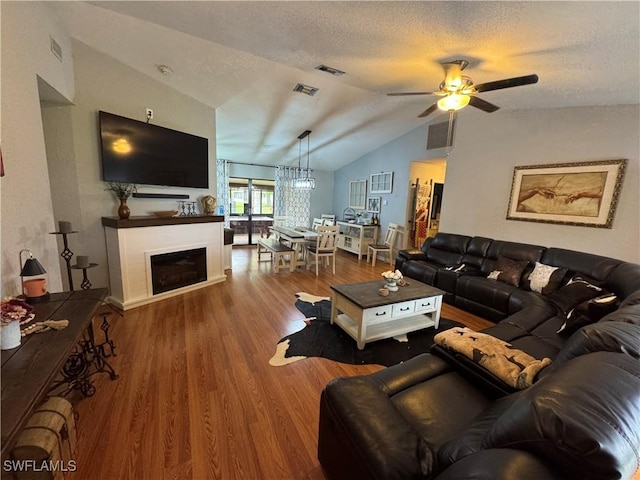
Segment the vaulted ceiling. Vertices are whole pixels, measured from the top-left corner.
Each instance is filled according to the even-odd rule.
[[[72,37],[216,109],[218,157],[240,162],[268,165],[296,165],[298,160],[298,134],[311,129],[310,143],[312,168],[334,171],[399,136],[439,118],[437,113],[427,118],[416,117],[435,101],[431,96],[388,97],[389,92],[436,90],[445,76],[440,62],[461,59],[470,61],[465,72],[476,84],[535,73],[540,77],[538,84],[483,93],[480,97],[501,107],[498,112],[485,114],[488,121],[505,110],[633,104],[640,104],[640,2],[494,2],[418,1],[414,2],[222,1],[111,1],[107,2],[53,2],[48,5],[58,13]],[[320,89],[314,97],[292,91],[298,82]],[[347,72],[336,77],[314,68],[322,64]],[[157,70],[159,65],[170,66],[174,74],[167,76]],[[459,111],[459,121],[464,121],[465,109]]]

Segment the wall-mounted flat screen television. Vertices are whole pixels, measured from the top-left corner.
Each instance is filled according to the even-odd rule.
[[[208,139],[105,112],[99,110],[99,121],[103,180],[106,181],[153,185],[200,188],[208,188]]]

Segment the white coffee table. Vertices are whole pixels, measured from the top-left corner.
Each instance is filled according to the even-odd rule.
[[[444,291],[412,279],[408,281],[408,285],[401,287],[395,292],[389,292],[389,296],[382,296],[377,293],[384,285],[383,279],[366,282],[332,286],[332,301],[331,322],[338,325],[357,342],[358,349],[362,350],[366,343],[407,333],[432,326],[438,329],[442,300]]]

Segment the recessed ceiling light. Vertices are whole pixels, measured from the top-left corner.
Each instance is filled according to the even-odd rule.
[[[164,75],[168,76],[173,74],[173,70],[168,66],[164,65],[157,65],[157,69]]]
[[[306,94],[310,96],[314,96],[319,90],[318,88],[299,83],[294,87],[293,91],[302,93]]]
[[[342,71],[338,69],[321,64],[314,68],[316,69],[325,72],[329,73],[335,76],[340,76],[345,74],[346,72]]]

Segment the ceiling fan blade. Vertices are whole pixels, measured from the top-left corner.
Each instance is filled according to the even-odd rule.
[[[482,84],[475,85],[475,90],[478,92],[483,92],[514,87],[526,85],[533,84],[537,83],[539,78],[536,74],[495,81]]]
[[[486,112],[491,113],[497,111],[500,107],[497,106],[480,98],[476,96],[471,96],[470,99],[469,104]]]
[[[438,107],[437,103],[435,103],[432,105],[418,116],[418,118],[422,118],[426,117],[438,109]]]
[[[403,92],[399,93],[387,93],[388,96],[402,96],[421,95],[431,95],[435,93],[436,92]]]

